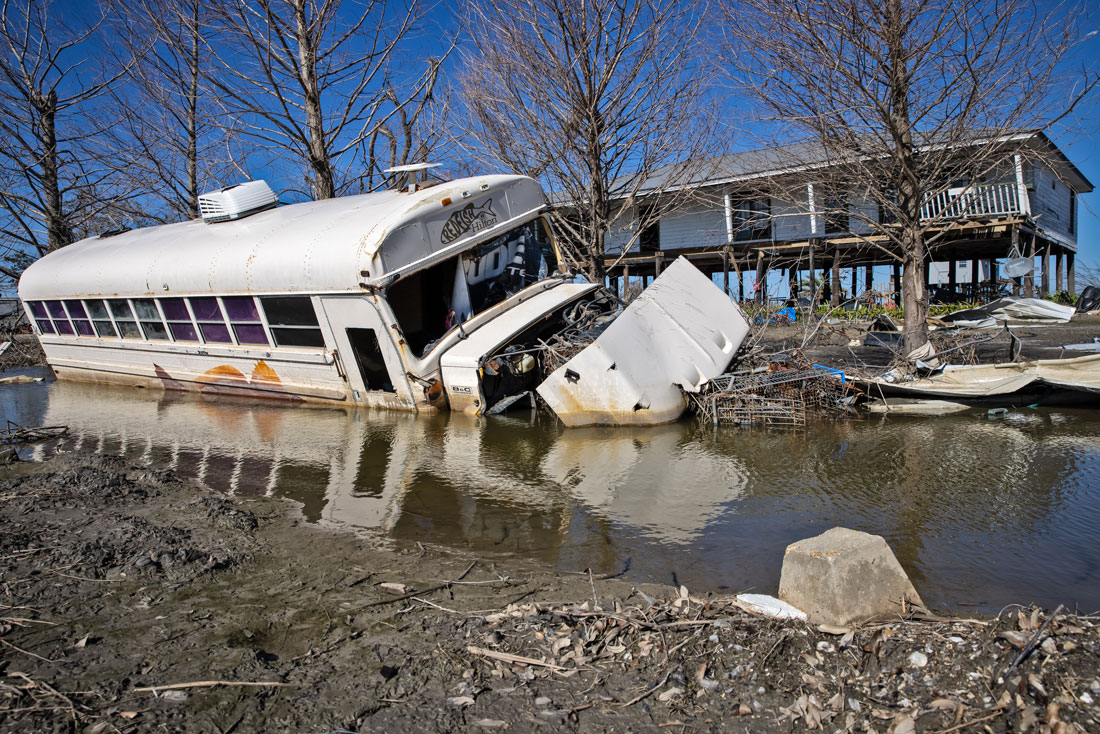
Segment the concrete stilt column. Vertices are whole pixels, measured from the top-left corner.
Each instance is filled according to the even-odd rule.
[[[1072,295],[1076,294],[1075,273],[1075,254],[1071,252],[1067,252],[1066,255],[1067,279],[1067,290]]]
[[[1055,254],[1055,292],[1060,292],[1064,290],[1064,256],[1060,247]]]
[[[896,263],[892,267],[892,284],[891,282],[892,299],[899,307],[901,303],[901,266]]]
[[[868,265],[865,269],[865,274],[864,291],[867,292],[873,291],[873,265]]]

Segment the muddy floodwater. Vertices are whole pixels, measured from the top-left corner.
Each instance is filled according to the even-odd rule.
[[[485,419],[453,414],[422,416],[366,411],[292,407],[67,383],[0,385],[0,415],[23,425],[67,425],[66,439],[30,450],[27,459],[67,450],[93,450],[170,469],[234,496],[274,495],[295,501],[307,521],[353,530],[372,543],[422,543],[462,548],[480,557],[520,556],[566,571],[621,572],[626,580],[683,584],[694,590],[776,591],[784,547],[839,524],[885,536],[928,604],[936,608],[996,611],[1008,603],[1030,603],[1100,609],[1100,412],[1088,410],[1019,408],[992,418],[983,411],[943,417],[880,416],[793,433],[711,428],[688,421],[656,428],[563,429],[549,415],[524,411]]]

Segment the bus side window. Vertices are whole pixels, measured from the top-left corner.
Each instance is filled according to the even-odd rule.
[[[164,298],[159,300],[160,305],[168,324],[172,337],[176,341],[186,341],[195,342],[199,341],[197,331],[191,320],[191,316],[187,308],[185,298]]]
[[[108,305],[117,327],[122,338],[141,339],[141,334],[127,300],[123,299],[109,299]]]
[[[65,305],[76,333],[81,336],[94,336],[92,325],[80,300],[65,300]]]
[[[90,316],[96,332],[101,337],[117,337],[118,335],[108,313],[107,308],[103,300],[98,299],[84,301],[86,310]]]
[[[254,300],[251,296],[233,296],[231,297],[223,297],[222,301],[239,344],[250,344],[265,345],[269,343]]]
[[[324,348],[324,340],[310,296],[270,296],[259,298],[276,346],[282,347],[289,346]]]
[[[74,331],[63,305],[60,300],[52,300],[45,302],[49,314],[59,335],[73,335]]]
[[[346,333],[364,382],[368,390],[380,390],[388,392],[395,392],[375,330],[368,328],[347,328]]]
[[[169,340],[168,333],[154,299],[133,299],[133,305],[146,338],[150,340]]]
[[[232,343],[232,339],[216,297],[191,297],[189,302],[199,328],[203,341],[207,343]]]

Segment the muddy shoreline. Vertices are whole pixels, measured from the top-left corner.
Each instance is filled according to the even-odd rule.
[[[3,574],[0,580],[0,729],[7,731],[442,731],[495,729],[650,730],[669,724],[678,730],[797,731],[811,727],[852,731],[1031,731],[1095,731],[1100,725],[1100,633],[1096,618],[1062,612],[1043,630],[1049,611],[1010,608],[994,619],[951,620],[918,612],[848,631],[757,618],[723,597],[588,575],[557,573],[517,559],[479,558],[435,547],[373,548],[360,538],[304,523],[293,503],[280,499],[227,497],[175,476],[96,454],[66,454],[40,464],[21,463],[0,469]],[[1009,673],[1020,647],[1030,653]]]

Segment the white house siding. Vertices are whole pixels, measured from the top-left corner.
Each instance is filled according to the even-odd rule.
[[[660,219],[660,246],[662,250],[671,250],[690,247],[719,247],[727,243],[727,236],[724,211],[713,209],[698,205],[693,205],[681,210],[667,214]]]
[[[804,203],[796,205],[776,199],[772,199],[773,229],[773,239],[778,240],[791,240],[804,239],[811,236],[810,218],[806,211],[806,207]],[[819,224],[819,231],[823,231],[823,224]]]
[[[629,212],[624,212],[612,225],[605,237],[605,252],[619,254],[625,249],[634,235],[637,225],[636,209],[632,208]],[[636,238],[629,251],[636,252],[640,248]]]
[[[1047,231],[1075,239],[1070,229],[1070,189],[1046,164],[1038,163],[1033,166],[1033,189],[1030,193],[1030,199],[1032,214],[1040,227]]]
[[[870,222],[878,222],[878,207],[877,203],[869,200],[863,196],[854,192],[849,196],[850,204],[849,230],[855,234],[868,234],[872,231]]]

